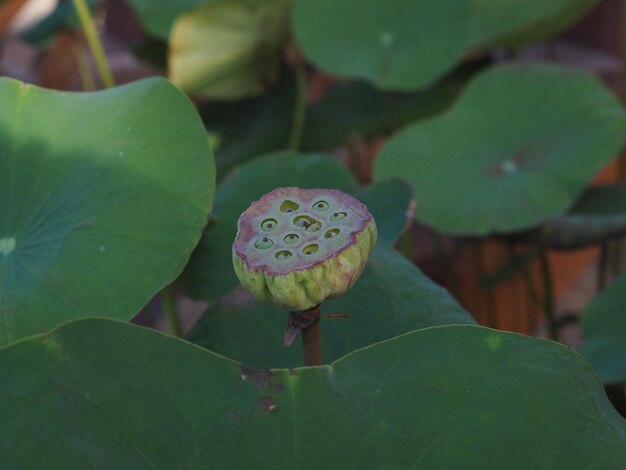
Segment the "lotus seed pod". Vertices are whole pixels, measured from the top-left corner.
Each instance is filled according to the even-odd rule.
[[[341,295],[354,284],[364,269],[368,257],[376,242],[377,234],[375,222],[365,205],[339,190],[314,189],[303,189],[289,187],[275,189],[251,205],[239,218],[237,235],[233,245],[233,261],[235,272],[242,285],[252,292],[257,299],[300,311],[314,307],[326,299]]]

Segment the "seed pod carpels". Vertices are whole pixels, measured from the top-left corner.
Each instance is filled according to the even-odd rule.
[[[376,242],[377,235],[375,222],[365,205],[354,198],[338,190],[316,189],[303,189],[288,187],[275,189],[251,205],[239,218],[237,235],[233,245],[233,261],[235,272],[242,285],[252,292],[257,299],[301,311],[314,307],[327,298],[341,295],[354,284],[362,272],[368,257]]]

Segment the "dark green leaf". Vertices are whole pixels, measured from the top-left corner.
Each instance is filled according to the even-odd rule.
[[[590,362],[605,383],[626,382],[626,271],[603,292],[594,297],[582,314],[582,328],[586,340],[580,351]]]
[[[184,13],[216,0],[127,0],[130,5],[135,9],[142,23],[150,33],[164,40],[168,39],[173,25],[176,19]]]
[[[376,162],[375,175],[378,180],[392,176],[406,178],[414,187],[418,203],[417,218],[425,223],[447,233],[479,235],[495,232],[511,232],[529,228],[563,212],[573,204],[593,175],[617,153],[624,139],[625,122],[624,113],[617,99],[596,78],[581,71],[546,65],[506,65],[490,69],[474,79],[456,105],[447,113],[407,128],[388,141]]]
[[[460,68],[427,90],[409,93],[382,92],[366,82],[360,81],[340,81],[334,84],[322,100],[310,106],[307,114],[302,146],[308,150],[326,150],[342,145],[355,136],[369,138],[395,130],[409,123],[425,118],[442,111],[451,104],[467,81],[483,64],[475,63]]]
[[[50,467],[55,468],[312,468],[494,468],[620,468],[626,460],[626,423],[612,408],[594,372],[578,354],[555,343],[473,326],[449,326],[419,330],[350,354],[329,366],[256,372],[207,351],[150,330],[110,320],[86,320],[68,324],[50,334],[28,339],[0,351],[0,416],[0,460],[6,468]]]
[[[618,183],[616,184],[609,184],[590,187],[576,203],[568,213],[577,216],[601,217],[609,219],[626,213],[626,183]]]
[[[192,105],[176,88],[163,79],[151,79],[98,93],[64,93],[41,89],[6,79],[0,80],[0,256],[0,344],[43,331],[70,319],[88,316],[108,316],[129,320],[161,288],[173,280],[182,270],[199,238],[212,202],[214,187],[214,164],[202,124]]]
[[[321,68],[339,76],[365,79],[384,89],[409,90],[424,87],[432,83],[453,67],[462,56],[468,41],[470,6],[470,0],[451,0],[444,2],[436,0],[407,1],[403,0],[299,0],[294,2],[292,24],[296,41],[306,56]]]
[[[472,6],[473,12],[471,16],[469,45],[471,49],[482,49],[496,45],[505,46],[516,46],[549,38],[572,24],[584,14],[597,4],[599,0],[545,0],[534,3],[530,9],[527,0],[472,0]]]
[[[520,241],[536,244],[554,249],[567,250],[576,249],[601,243],[626,234],[626,184],[617,184],[592,187],[588,189],[570,211],[551,220],[540,228],[519,236]]]
[[[265,95],[235,102],[211,102],[200,106],[200,112],[208,130],[218,135],[218,145],[216,151],[216,161],[218,178],[222,179],[231,169],[253,158],[267,153],[286,149],[290,133],[292,112],[295,99],[295,88],[293,80],[287,78],[277,87]]]
[[[445,290],[436,285],[394,249],[378,246],[371,255],[363,274],[352,289],[337,299],[324,302],[322,306],[322,314],[350,315],[350,318],[323,318],[321,322],[324,356],[328,363],[354,350],[417,329],[440,325],[473,322],[471,316],[461,308]],[[250,366],[262,368],[293,367],[303,364],[301,346],[299,341],[287,349],[282,349],[282,339],[287,320],[287,309],[257,302],[245,292],[239,290],[222,299],[214,308],[209,309],[189,335],[191,341],[213,351],[233,358]]]
[[[415,204],[412,187],[402,180],[388,180],[383,182],[373,184],[364,189],[357,192],[356,197],[367,206],[377,225],[378,233],[378,243],[393,246],[408,227],[413,216]]]

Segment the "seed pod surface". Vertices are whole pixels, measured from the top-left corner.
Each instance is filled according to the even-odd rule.
[[[233,261],[235,272],[242,285],[251,291],[256,298],[295,310],[305,310],[320,304],[324,299],[341,295],[354,284],[362,272],[368,257],[376,242],[376,225],[366,206],[354,198],[338,190],[314,189],[303,189],[288,187],[275,189],[251,205],[239,218],[237,235],[233,245]]]

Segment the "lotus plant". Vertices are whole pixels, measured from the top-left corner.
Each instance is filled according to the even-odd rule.
[[[376,242],[377,234],[375,221],[364,205],[353,197],[338,190],[287,188],[273,190],[251,205],[239,218],[237,235],[233,245],[233,263],[236,274],[242,285],[258,299],[292,309],[285,338],[285,345],[291,344],[301,329],[305,348],[305,361],[310,365],[321,364],[321,353],[319,345],[319,327],[320,305],[325,299],[339,296],[348,290],[356,281],[364,269],[368,257]]]

